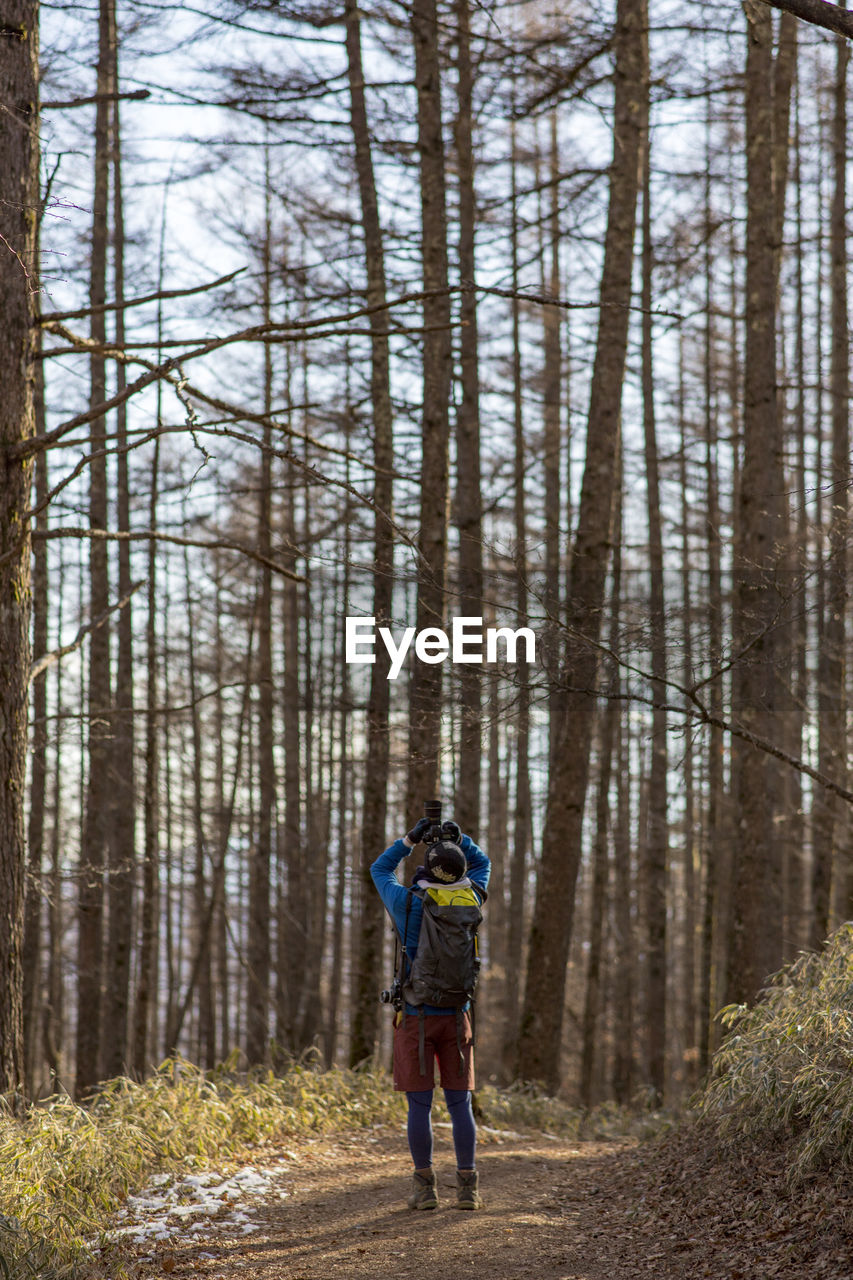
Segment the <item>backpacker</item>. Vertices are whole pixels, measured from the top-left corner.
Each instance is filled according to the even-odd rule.
[[[403,997],[408,1004],[418,1007],[419,1021],[419,1054],[421,1075],[426,1074],[424,1056],[424,1005],[456,1008],[457,1042],[460,1058],[460,1071],[464,1068],[461,1037],[463,1022],[463,1007],[474,999],[480,968],[477,931],[483,918],[480,905],[485,899],[485,891],[468,885],[413,887],[408,892],[421,900],[423,909],[416,954],[406,977],[403,971],[407,956],[401,956],[401,983]]]

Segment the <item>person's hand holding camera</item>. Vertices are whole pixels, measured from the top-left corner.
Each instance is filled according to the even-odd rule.
[[[431,820],[423,816],[406,835],[404,840],[411,848],[419,844],[430,829],[431,825]]]
[[[454,820],[446,820],[441,827],[442,836],[452,843],[459,845],[462,838],[461,828]]]

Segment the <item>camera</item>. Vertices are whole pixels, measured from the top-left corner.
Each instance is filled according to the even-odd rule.
[[[379,1000],[381,1004],[391,1005],[396,1009],[402,1008],[402,994],[399,979],[395,978],[390,988],[380,991],[379,996]]]
[[[424,837],[424,842],[428,844],[434,844],[442,839],[441,822],[442,805],[439,800],[424,801],[424,817],[430,821],[431,825],[429,832]]]

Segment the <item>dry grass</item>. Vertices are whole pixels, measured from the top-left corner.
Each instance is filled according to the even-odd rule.
[[[84,1108],[62,1095],[33,1107],[24,1118],[0,1117],[0,1275],[8,1280],[64,1280],[93,1265],[93,1249],[101,1241],[105,1228],[128,1194],[139,1189],[152,1172],[228,1164],[252,1149],[286,1136],[354,1129],[403,1116],[402,1100],[389,1090],[386,1076],[377,1072],[319,1071],[297,1063],[280,1076],[267,1073],[237,1074],[231,1064],[207,1074],[180,1059],[165,1062],[155,1074],[140,1084],[122,1077],[105,1083]]]

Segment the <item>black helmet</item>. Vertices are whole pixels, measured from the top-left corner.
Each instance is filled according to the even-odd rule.
[[[465,876],[467,869],[467,860],[460,846],[448,840],[442,840],[434,844],[428,849],[426,859],[426,871],[430,878],[439,882],[448,884],[456,882]]]

